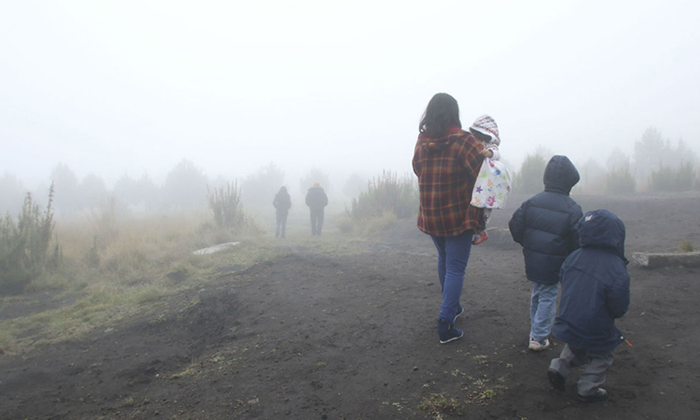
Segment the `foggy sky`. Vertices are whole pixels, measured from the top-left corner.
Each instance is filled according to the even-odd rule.
[[[57,163],[66,163],[81,179],[90,172],[103,177],[109,186],[124,173],[136,178],[146,172],[157,182],[186,157],[212,177],[240,178],[273,161],[287,173],[286,184],[296,185],[299,176],[315,166],[328,173],[375,175],[385,169],[408,174],[419,120],[428,101],[435,92],[449,92],[459,101],[463,126],[488,113],[500,124],[502,157],[518,169],[525,155],[542,146],[580,163],[592,157],[604,162],[616,147],[631,156],[634,143],[650,125],[674,143],[682,139],[698,153],[700,149],[700,41],[697,19],[700,3],[693,1],[637,1],[454,1],[426,2],[231,1],[210,2],[136,1],[105,2],[83,1],[2,1],[0,5],[0,173],[11,172],[26,182],[46,182]]]

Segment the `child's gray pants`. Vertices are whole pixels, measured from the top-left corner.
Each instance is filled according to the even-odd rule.
[[[606,378],[606,374],[613,361],[613,349],[602,351],[595,351],[583,350],[566,344],[559,357],[551,360],[549,369],[559,373],[566,379],[572,371],[570,369],[586,365],[578,381],[578,394],[582,396],[590,396],[596,394],[598,387],[604,383]]]

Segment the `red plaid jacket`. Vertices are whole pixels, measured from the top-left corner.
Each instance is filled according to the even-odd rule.
[[[439,139],[430,139],[421,134],[416,144],[412,163],[414,172],[418,176],[420,196],[420,205],[417,224],[419,229],[427,234],[440,237],[455,236],[469,230],[484,229],[483,209],[474,207],[470,205],[472,191],[483,160],[480,152],[484,146],[471,134],[454,126],[449,131],[447,136]]]

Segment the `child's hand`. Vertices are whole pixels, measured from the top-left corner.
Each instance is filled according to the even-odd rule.
[[[488,158],[492,158],[494,154],[492,150],[485,148],[479,153],[482,155]]]

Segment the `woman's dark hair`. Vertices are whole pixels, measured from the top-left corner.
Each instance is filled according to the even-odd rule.
[[[449,127],[454,126],[461,128],[461,123],[459,117],[459,109],[457,101],[451,95],[444,93],[437,93],[431,99],[423,115],[419,125],[419,132],[424,134],[430,138],[439,138],[445,136]]]

